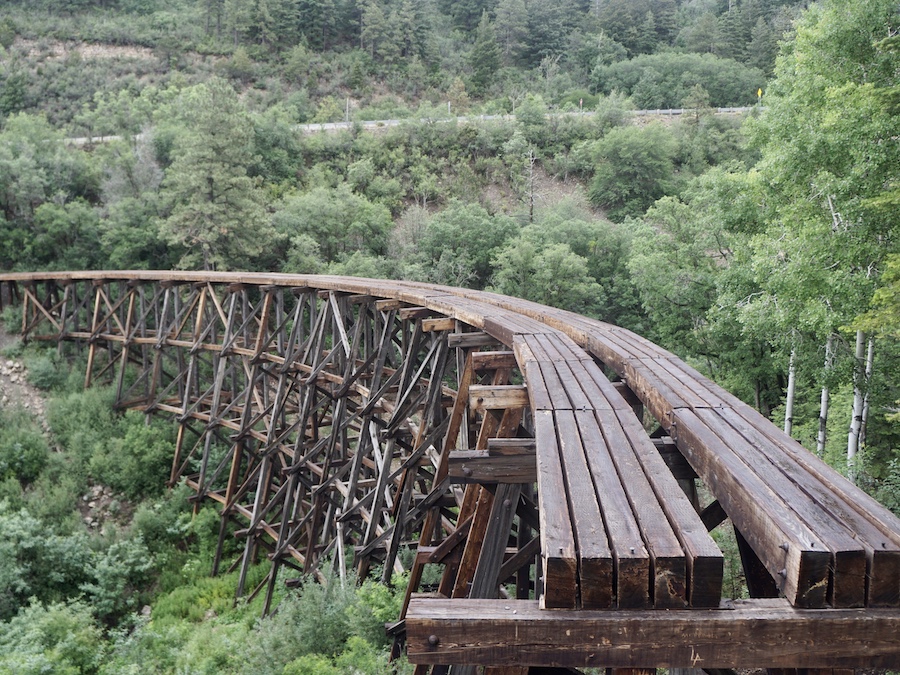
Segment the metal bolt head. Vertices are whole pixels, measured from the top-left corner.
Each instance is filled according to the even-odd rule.
[[[429,645],[433,646],[437,646],[438,645],[440,641],[437,635],[433,634],[429,636],[428,641]]]

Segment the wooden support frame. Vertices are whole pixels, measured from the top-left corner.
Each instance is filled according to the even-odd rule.
[[[412,600],[426,564],[442,565],[441,591],[456,610],[476,607],[458,635],[484,619],[472,598],[514,592],[523,611],[536,612],[535,623],[511,623],[520,628],[569,626],[584,641],[572,647],[572,660],[596,646],[582,631],[601,628],[637,636],[648,626],[658,626],[661,643],[640,650],[640,659],[606,661],[615,669],[647,669],[668,663],[693,643],[691,631],[738,638],[710,664],[682,663],[715,669],[750,663],[775,668],[825,668],[818,656],[791,656],[776,646],[767,662],[745,636],[754,620],[769,628],[800,635],[813,615],[842,633],[833,637],[814,631],[832,665],[900,665],[890,646],[867,661],[851,637],[870,633],[879,649],[900,605],[900,528],[896,519],[823,466],[741,403],[653,344],[615,327],[511,298],[417,284],[327,277],[171,272],[0,274],[3,299],[20,301],[26,338],[85,344],[88,354],[87,383],[114,383],[118,405],[170,416],[179,424],[170,481],[185,480],[196,496],[218,503],[222,517],[214,569],[241,569],[239,593],[265,593],[267,612],[277,584],[287,575],[321,575],[325,563],[344,575],[351,555],[360,575],[381,563],[384,581],[403,569],[401,551],[418,543],[406,605],[411,644],[422,615]],[[702,532],[727,516],[739,527],[744,558],[780,588],[756,589],[755,596],[783,591],[796,606],[866,605],[867,609],[823,609],[807,616],[778,600],[709,610],[719,599],[721,557]],[[417,672],[448,672],[440,663],[457,663],[454,674],[478,663],[502,672],[579,667],[577,663],[530,661],[530,647],[511,655],[516,638],[481,661],[467,645],[463,662],[421,656]],[[701,521],[677,486],[699,475],[718,499]],[[265,554],[274,562],[268,577],[254,589],[244,588],[250,564]],[[577,496],[593,494],[594,519],[609,530],[608,553],[590,530],[591,519]],[[234,530],[246,540],[238,558],[226,559],[224,541]],[[668,437],[652,439],[641,424],[653,416]],[[754,506],[752,495],[775,495],[771,506]],[[590,580],[605,575],[611,580],[608,587]]]

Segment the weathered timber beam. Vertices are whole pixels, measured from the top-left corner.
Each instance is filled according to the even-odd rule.
[[[448,336],[448,344],[450,348],[472,348],[484,346],[491,346],[501,344],[496,338],[481,331],[455,334]]]
[[[420,664],[477,664],[487,666],[515,666],[647,668],[666,667],[720,668],[893,668],[900,666],[900,610],[799,610],[783,599],[735,601],[727,608],[712,610],[660,611],[656,610],[618,610],[600,611],[540,610],[535,600],[449,600],[412,598],[406,618],[409,661]]]
[[[469,389],[469,401],[471,409],[486,410],[502,410],[514,408],[523,408],[529,405],[527,387],[520,385],[472,385]]]
[[[452,452],[449,457],[449,476],[452,483],[477,483],[488,484],[492,483],[509,484],[533,483],[537,481],[536,462],[534,452],[518,455],[491,455],[489,451],[473,450]]]
[[[422,319],[422,328],[423,332],[430,332],[453,331],[457,324],[455,318],[443,317],[441,318],[430,318]]]

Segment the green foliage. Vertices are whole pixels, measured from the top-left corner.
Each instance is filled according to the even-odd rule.
[[[886,477],[879,483],[876,494],[877,499],[894,513],[900,516],[900,459],[895,458],[890,461],[888,465],[888,469]]]
[[[416,258],[423,266],[429,279],[435,282],[483,288],[492,274],[492,259],[517,228],[511,218],[503,216],[492,216],[479,205],[454,202],[435,215],[426,225],[418,240]]]
[[[42,523],[24,509],[12,511],[6,502],[0,502],[0,559],[4,559],[4,564],[0,569],[0,621],[10,619],[29,597],[34,597],[43,602],[58,602],[70,597],[80,584],[89,581],[91,572],[90,564],[91,554],[86,534],[59,535],[46,533]]]
[[[64,385],[67,380],[69,367],[60,357],[56,350],[46,350],[41,353],[37,353],[30,356],[25,360],[29,382],[38,388],[47,391],[57,389]]]
[[[282,671],[283,675],[339,675],[343,672],[326,656],[318,654],[308,654],[297,658],[287,663]]]
[[[277,613],[258,623],[254,642],[247,649],[247,661],[250,671],[259,673],[292,672],[304,673],[315,667],[323,667],[323,672],[362,673],[374,675],[385,672],[387,665],[387,641],[383,626],[386,621],[395,620],[399,614],[404,579],[394,589],[369,581],[357,589],[344,585],[336,578],[330,577],[324,586],[311,580],[304,583],[298,594],[288,596],[281,604]]]
[[[705,317],[716,296],[716,279],[722,258],[715,258],[709,255],[710,250],[721,250],[716,241],[716,232],[707,230],[706,223],[699,222],[690,206],[675,198],[667,197],[657,202],[647,213],[642,223],[633,223],[634,235],[631,255],[628,265],[655,334],[661,342],[688,354],[708,353],[704,328],[707,324]]]
[[[92,617],[89,606],[81,602],[56,603],[45,606],[33,601],[6,624],[0,623],[0,670],[27,675],[50,672],[71,675],[95,673],[103,660],[105,648],[101,630]]]
[[[491,289],[504,294],[516,296],[580,313],[592,314],[594,301],[601,292],[600,286],[590,277],[586,259],[572,252],[571,248],[566,243],[554,243],[539,247],[524,237],[501,250],[495,259],[496,269]]]
[[[21,409],[0,409],[0,480],[14,478],[24,483],[34,481],[44,467],[50,452],[46,439],[31,415]]]
[[[96,197],[96,176],[88,158],[82,153],[68,148],[62,141],[62,136],[49,125],[45,119],[21,113],[7,118],[0,136],[0,265],[8,269],[22,264],[31,268],[49,266],[64,262],[72,264],[95,262],[99,260],[90,248],[96,234],[96,220],[86,202]]]
[[[630,95],[636,108],[679,108],[694,86],[700,83],[708,93],[710,105],[720,107],[753,105],[756,101],[756,91],[766,82],[763,73],[756,69],[727,58],[720,58],[712,54],[693,54],[662,53],[642,55],[631,59],[597,67],[592,74],[593,85],[596,90],[606,94],[616,91]]]
[[[181,585],[165,594],[157,597],[153,605],[153,614],[154,624],[162,626],[175,625],[182,621],[198,623],[203,621],[209,612],[220,614],[225,613],[231,608],[234,601],[234,591],[236,578],[233,574],[220,577],[199,577]]]
[[[81,392],[73,393],[51,401],[47,411],[49,422],[54,435],[59,444],[66,449],[72,460],[72,469],[77,475],[87,476],[90,460],[96,447],[115,435],[116,421],[112,411],[113,391],[93,388]]]
[[[91,566],[93,579],[80,585],[80,589],[89,600],[92,611],[99,619],[110,625],[122,618],[126,613],[137,609],[143,601],[139,591],[148,585],[155,562],[140,537],[114,543],[105,551],[94,554]]]
[[[89,463],[90,473],[95,479],[132,499],[157,495],[163,490],[174,450],[174,426],[159,420],[145,420],[144,415],[136,411],[129,411],[116,422],[115,436],[96,446]]]
[[[158,560],[168,555],[174,555],[175,551],[190,535],[192,529],[191,505],[188,499],[192,491],[185,485],[181,484],[166,493],[158,500],[144,502],[136,509],[132,523],[134,533],[142,539],[150,552]]]
[[[280,234],[290,237],[291,244],[286,255],[298,259],[308,258],[310,254],[310,241],[302,236],[310,237],[318,246],[318,253],[325,262],[337,261],[342,255],[358,251],[379,255],[385,253],[388,233],[391,227],[390,212],[384,206],[370,202],[366,197],[353,192],[348,184],[342,183],[336,188],[317,187],[307,192],[288,197],[274,215],[275,228]]]
[[[139,619],[136,627],[132,630],[121,630],[112,632],[105,661],[98,672],[102,675],[140,675],[147,672],[163,673],[168,672],[175,672],[179,654],[188,640],[190,634],[196,630],[194,624],[184,624],[161,626],[150,624],[144,619]]]
[[[670,132],[660,125],[652,124],[645,127],[616,127],[592,146],[594,158],[594,177],[589,190],[591,202],[606,209],[609,217],[616,222],[630,215],[640,215],[655,201],[667,193],[674,178],[674,168],[675,142]]]
[[[40,520],[46,530],[62,535],[71,534],[82,525],[82,519],[75,506],[87,487],[83,479],[71,471],[70,464],[63,453],[50,453],[48,460],[43,467],[40,475],[28,488],[22,505],[26,507],[30,513]]]
[[[247,173],[252,141],[252,125],[236,93],[226,82],[214,79],[205,84],[185,90],[175,104],[175,113],[183,125],[163,185],[161,197],[169,206],[170,214],[160,225],[162,236],[171,244],[186,247],[187,251],[179,263],[183,267],[199,266],[203,269],[231,269],[244,267],[264,253],[273,237],[263,207],[263,195],[257,184]]]
[[[10,18],[6,17],[0,24],[0,46],[8,50],[14,43],[16,35],[16,29],[15,25]]]
[[[470,57],[470,62],[473,70],[472,83],[473,92],[477,94],[483,93],[491,83],[494,75],[500,67],[501,61],[501,52],[497,42],[493,26],[486,9],[482,15],[476,34],[475,42]]]

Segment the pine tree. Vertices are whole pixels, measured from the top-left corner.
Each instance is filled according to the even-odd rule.
[[[263,209],[263,192],[247,174],[246,166],[251,160],[252,125],[235,91],[223,80],[215,79],[182,92],[176,113],[182,123],[182,132],[173,152],[174,159],[165,176],[161,197],[169,210],[169,216],[160,223],[160,234],[171,244],[184,247],[188,250],[179,263],[183,267],[199,267],[205,270],[239,268],[263,252],[271,240],[271,226]]]
[[[365,0],[361,5],[362,12],[361,19],[360,46],[370,52],[371,57],[375,58],[380,42],[387,38],[388,32],[388,23],[382,7],[377,0]]]
[[[501,54],[504,64],[511,65],[517,63],[521,56],[523,45],[528,29],[527,12],[524,0],[500,0],[496,11],[495,30],[501,49]]]
[[[470,64],[473,70],[472,80],[473,92],[477,94],[483,94],[492,81],[494,75],[500,66],[501,54],[495,35],[493,26],[486,11],[484,11],[478,27],[474,46],[470,56]]]

